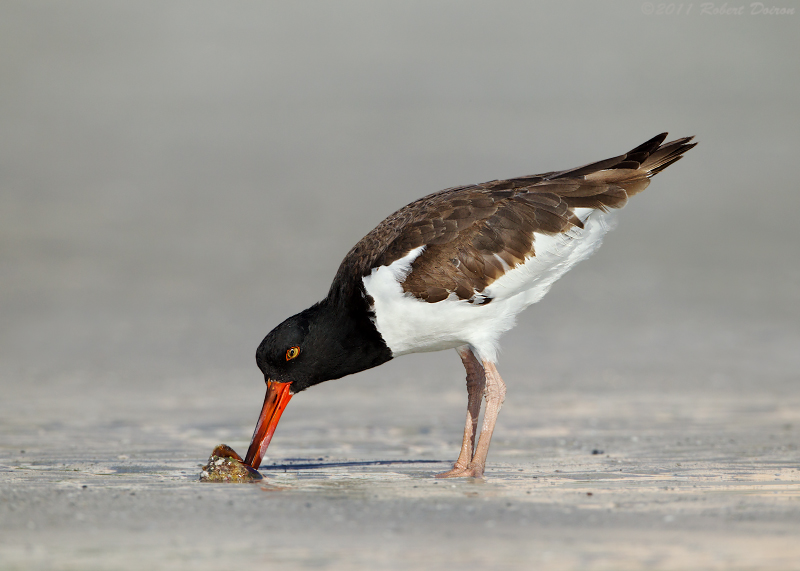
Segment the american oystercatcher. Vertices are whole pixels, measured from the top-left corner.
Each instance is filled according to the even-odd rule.
[[[500,335],[513,327],[517,314],[543,297],[555,281],[578,262],[588,257],[599,245],[608,228],[609,209],[617,209],[648,186],[650,178],[672,164],[694,145],[689,137],[662,144],[667,134],[663,133],[622,155],[573,169],[452,188],[433,193],[397,210],[357,243],[343,259],[325,299],[281,323],[266,336],[257,349],[256,359],[267,384],[266,398],[244,462],[257,469],[289,400],[296,394],[316,384],[375,367],[395,357],[409,353],[456,349],[466,369],[468,400],[466,423],[460,454],[452,469],[436,477],[482,477],[492,433],[506,390],[495,364]],[[482,400],[486,401],[484,420],[476,447],[475,437]]]

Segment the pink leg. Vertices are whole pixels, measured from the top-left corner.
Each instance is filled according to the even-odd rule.
[[[506,392],[506,387],[493,362],[483,361],[483,367],[485,371],[486,381],[485,393],[486,405],[483,424],[477,446],[472,459],[466,470],[462,475],[479,478],[483,476],[490,443],[497,417],[504,400]]]
[[[468,406],[466,421],[461,450],[458,458],[451,470],[436,475],[437,478],[458,477],[470,474],[465,474],[473,458],[473,451],[478,420],[486,379],[484,368],[477,359],[467,345],[457,349],[465,368],[467,374]]]

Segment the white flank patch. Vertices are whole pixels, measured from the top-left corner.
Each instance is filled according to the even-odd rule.
[[[584,222],[584,229],[574,228],[566,233],[551,236],[534,232],[534,248],[535,256],[527,258],[524,263],[507,272],[484,290],[483,294],[494,299],[493,303],[503,300],[508,300],[520,305],[518,312],[530,305],[539,301],[549,290],[553,283],[576,264],[590,256],[600,245],[603,237],[613,226],[613,214],[586,208],[575,209],[575,214]]]
[[[534,233],[534,249],[536,254],[507,272],[480,293],[492,299],[490,303],[478,304],[458,299],[453,293],[448,299],[435,303],[429,303],[404,292],[401,285],[411,269],[411,264],[424,251],[424,247],[418,247],[402,258],[389,265],[373,269],[371,274],[363,278],[365,290],[374,300],[375,325],[394,356],[417,352],[435,351],[470,345],[481,360],[495,361],[500,335],[514,326],[516,315],[528,306],[540,300],[547,292],[553,283],[578,262],[586,258],[600,245],[603,235],[610,230],[609,213],[588,209],[576,209],[576,213],[584,222],[585,229],[574,228],[569,233],[553,236]]]

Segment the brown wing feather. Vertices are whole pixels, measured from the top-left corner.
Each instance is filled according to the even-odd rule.
[[[361,277],[369,274],[374,267],[390,264],[416,248],[425,245],[427,249],[412,263],[412,270],[402,285],[405,291],[429,302],[441,301],[453,293],[459,298],[482,302],[490,301],[475,296],[511,268],[536,254],[533,233],[558,234],[583,225],[574,213],[574,208],[622,208],[629,198],[647,188],[650,178],[677,160],[697,143],[690,143],[692,136],[661,145],[667,134],[663,133],[623,155],[573,169],[447,189],[424,197],[402,208],[387,218],[355,245],[343,260],[328,297],[343,300],[361,288]]]

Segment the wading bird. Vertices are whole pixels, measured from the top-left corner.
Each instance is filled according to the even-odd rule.
[[[492,432],[507,389],[495,366],[500,335],[513,327],[517,313],[541,299],[557,279],[597,248],[608,229],[609,210],[623,207],[629,198],[645,189],[653,176],[681,158],[694,144],[689,136],[664,144],[665,132],[622,155],[573,169],[452,188],[428,195],[398,210],[359,241],[343,259],[325,299],[281,323],[266,336],[256,351],[257,363],[264,375],[268,391],[244,462],[257,469],[286,406],[294,395],[314,385],[365,370],[407,353],[456,349],[466,369],[468,407],[461,451],[452,469],[437,477],[483,477]],[[486,401],[483,425],[476,445],[476,431],[482,400]]]

